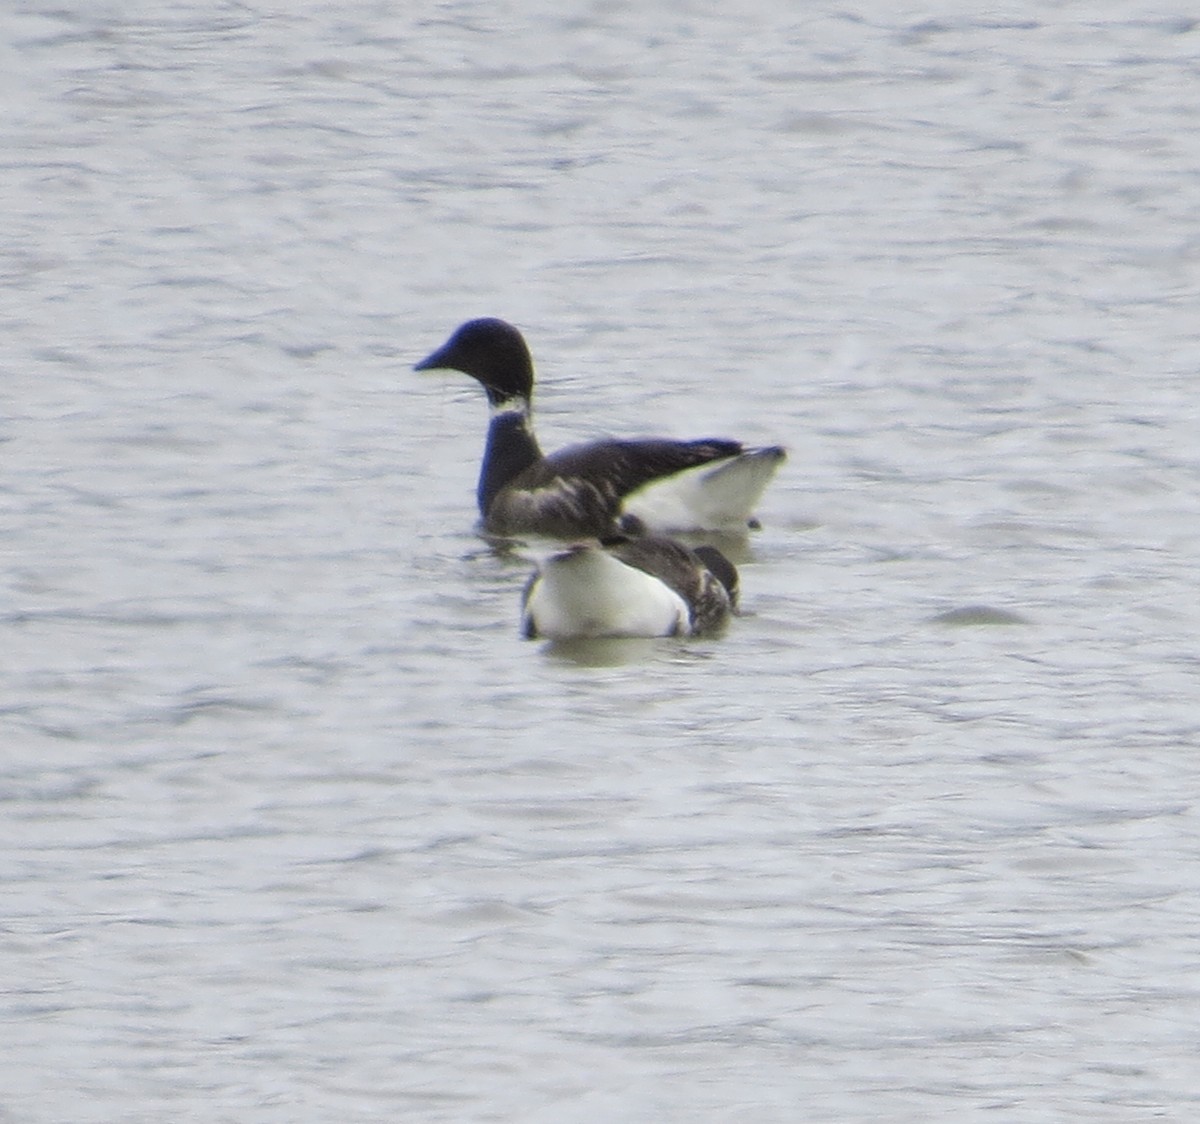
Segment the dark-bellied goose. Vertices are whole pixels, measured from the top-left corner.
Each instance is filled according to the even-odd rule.
[[[617,537],[594,543],[573,545],[542,562],[527,583],[522,598],[522,632],[525,637],[558,640],[609,637],[699,636],[719,631],[736,607],[739,586],[736,568],[713,546],[689,548],[672,539],[649,536],[636,538]]]
[[[477,492],[484,531],[501,536],[528,534],[562,538],[630,533],[746,529],[757,501],[787,453],[779,446],[748,449],[729,439],[676,440],[667,438],[607,439],[572,446],[547,456],[542,453],[532,427],[531,412],[534,372],[530,352],[519,330],[499,319],[486,318],[469,321],[458,328],[445,344],[415,366],[417,370],[452,369],[472,376],[485,388],[492,414]]]

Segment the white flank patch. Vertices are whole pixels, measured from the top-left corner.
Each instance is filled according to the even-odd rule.
[[[568,639],[586,637],[657,637],[690,632],[690,613],[683,599],[658,579],[625,564],[598,548],[578,548],[556,555],[544,562],[531,588],[525,608],[525,622],[532,621],[538,636],[553,639]]]
[[[621,510],[639,519],[651,532],[664,533],[697,530],[722,531],[744,530],[762,494],[781,462],[781,458],[773,453],[751,451],[737,456],[698,466],[652,482],[626,497]]]

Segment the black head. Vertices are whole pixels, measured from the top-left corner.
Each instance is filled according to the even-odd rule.
[[[734,564],[716,547],[709,545],[701,545],[694,548],[694,552],[725,589],[733,606],[737,605],[740,585],[738,572]]]
[[[494,318],[483,318],[469,321],[460,326],[445,344],[415,366],[415,370],[453,369],[471,376],[482,384],[492,405],[496,405],[515,398],[530,399],[533,387],[533,365],[529,350],[519,331],[505,321]]]

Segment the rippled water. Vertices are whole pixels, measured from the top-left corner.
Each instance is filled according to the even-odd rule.
[[[24,1122],[206,1120],[843,1121],[1192,1119],[1200,1013],[1197,499],[1200,25],[1181,7],[1010,3],[981,18],[914,7],[580,3],[67,3],[10,5],[3,30],[2,558],[0,1120]],[[727,434],[792,449],[741,557],[746,614],[721,641],[544,647],[517,638],[516,603],[527,559],[492,551],[471,529],[486,409],[476,387],[409,369],[461,320],[486,313],[518,322],[540,361],[539,423],[547,446],[603,431]]]

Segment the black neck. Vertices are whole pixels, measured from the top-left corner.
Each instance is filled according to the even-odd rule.
[[[513,478],[539,460],[542,455],[530,425],[526,411],[515,410],[494,415],[490,424],[477,492],[477,498],[481,514],[486,516],[495,497]]]

